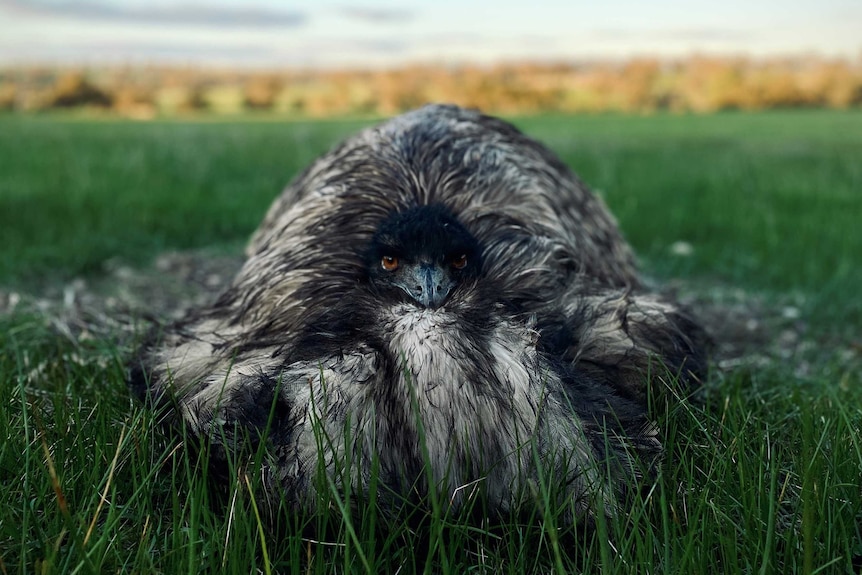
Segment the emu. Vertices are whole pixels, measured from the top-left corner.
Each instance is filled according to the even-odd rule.
[[[212,446],[215,463],[266,443],[262,477],[269,492],[296,507],[313,509],[322,484],[366,497],[374,472],[380,486],[379,505],[393,511],[435,493],[456,511],[468,502],[471,484],[481,485],[487,513],[506,513],[531,503],[539,477],[551,477],[571,519],[614,511],[620,499],[657,460],[663,447],[646,411],[646,389],[665,380],[695,384],[704,372],[704,335],[694,318],[672,300],[644,290],[632,252],[604,204],[549,150],[504,121],[453,106],[430,105],[360,132],[315,161],[277,197],[247,247],[247,260],[225,292],[211,305],[195,309],[143,346],[131,376],[131,386]]]

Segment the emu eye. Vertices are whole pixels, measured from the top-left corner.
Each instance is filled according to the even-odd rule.
[[[467,257],[465,253],[459,256],[452,259],[451,263],[452,267],[459,270],[464,268],[467,264]]]
[[[381,260],[381,265],[384,270],[388,271],[392,271],[396,270],[399,266],[399,261],[397,257],[391,256],[383,256]]]

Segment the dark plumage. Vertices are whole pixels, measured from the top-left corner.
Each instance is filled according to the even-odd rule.
[[[132,384],[186,422],[191,430],[216,446],[217,458],[264,440],[270,453],[263,475],[267,487],[296,506],[313,506],[321,468],[337,487],[344,484],[339,462],[352,460],[351,492],[364,495],[372,468],[379,469],[381,505],[391,510],[434,489],[455,507],[463,505],[471,484],[482,485],[490,513],[508,511],[532,499],[540,473],[552,477],[573,518],[602,508],[613,512],[616,499],[662,449],[644,408],[647,384],[670,375],[686,381],[697,377],[703,367],[702,331],[674,302],[642,291],[632,255],[605,207],[552,153],[505,122],[454,107],[431,105],[361,132],[316,161],[280,194],[251,240],[245,265],[215,305],[194,310],[144,350]]]

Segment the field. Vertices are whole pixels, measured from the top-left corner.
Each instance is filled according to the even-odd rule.
[[[258,516],[252,467],[223,494],[208,488],[205,462],[161,430],[152,414],[130,399],[124,383],[124,364],[150,313],[163,318],[200,295],[214,294],[235,266],[244,242],[282,186],[317,155],[367,122],[122,122],[63,117],[0,117],[0,468],[0,572],[80,573],[101,572],[396,572],[821,573],[862,573],[862,178],[862,112],[799,111],[699,116],[612,116],[516,118],[521,129],[546,143],[606,200],[641,259],[645,272],[700,312],[717,340],[713,371],[697,402],[655,407],[668,453],[654,487],[629,513],[586,531],[554,525],[554,517],[489,525],[434,513],[395,525],[371,509],[302,516],[287,513],[275,527]]]

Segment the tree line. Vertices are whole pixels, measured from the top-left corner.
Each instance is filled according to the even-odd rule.
[[[856,61],[813,57],[763,59],[693,56],[677,60],[639,58],[621,62],[555,63],[522,62],[493,65],[412,65],[387,70],[239,70],[208,68],[143,66],[80,68],[16,67],[0,70],[0,110],[24,112],[80,108],[142,119],[164,116],[201,113],[234,114],[262,111],[304,117],[395,114],[428,102],[450,102],[503,114],[602,112],[648,113],[656,111],[709,112],[733,109],[748,110],[806,107],[835,108],[862,107],[862,55]]]

